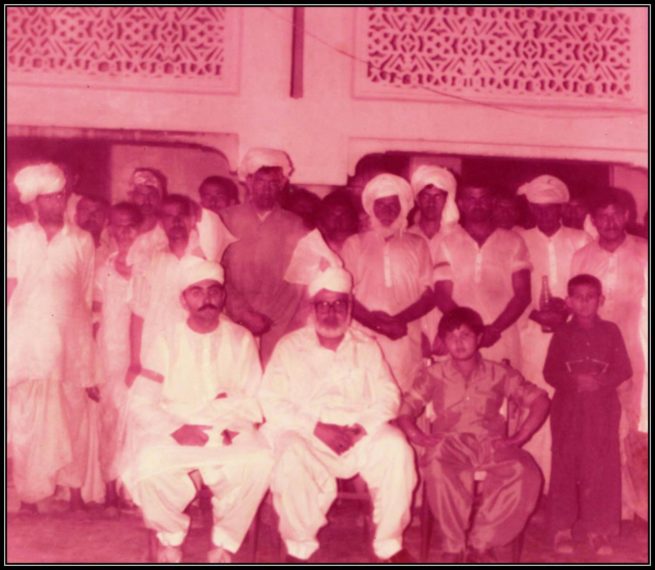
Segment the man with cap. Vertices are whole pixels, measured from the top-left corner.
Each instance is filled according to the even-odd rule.
[[[461,225],[455,225],[450,233],[444,236],[442,245],[445,258],[449,264],[453,287],[452,299],[458,305],[471,307],[482,316],[485,326],[480,346],[484,358],[500,362],[507,359],[514,368],[521,369],[521,352],[519,332],[516,322],[530,303],[531,292],[530,277],[531,265],[525,242],[516,232],[495,227],[492,218],[494,194],[491,188],[485,184],[465,183],[457,189],[456,203],[462,219]]]
[[[136,504],[141,508],[146,526],[157,533],[157,562],[181,562],[181,547],[189,528],[189,517],[183,512],[197,493],[189,473],[197,471],[212,492],[214,517],[208,561],[212,563],[229,562],[238,550],[268,485],[272,461],[270,449],[255,427],[263,419],[256,396],[261,380],[261,369],[254,340],[250,333],[221,314],[226,297],[222,267],[217,263],[190,256],[180,263],[176,290],[178,302],[185,310],[186,317],[168,323],[144,358],[142,370],[129,392],[127,408],[127,435],[121,477]]]
[[[574,253],[591,241],[591,237],[582,230],[566,227],[561,224],[562,206],[569,201],[569,190],[565,183],[552,175],[541,175],[519,187],[518,194],[526,197],[530,211],[536,223],[535,228],[519,231],[526,244],[533,268],[531,307],[523,314],[519,322],[522,351],[522,374],[552,397],[554,390],[543,378],[543,367],[551,337],[550,330],[563,322],[566,317],[563,300],[567,297],[567,283],[570,277],[570,265]],[[543,493],[547,493],[550,479],[551,437],[548,419],[524,447],[530,452],[540,466],[545,480]],[[560,300],[560,311],[554,305],[557,301],[547,301],[543,289],[547,284],[550,296]]]
[[[237,240],[226,251],[222,262],[226,270],[227,312],[236,322],[242,324],[260,339],[260,354],[265,364],[278,340],[295,326],[294,318],[302,298],[302,287],[284,281],[283,277],[297,242],[307,231],[301,219],[296,215],[280,207],[279,198],[288,181],[293,169],[288,155],[280,150],[256,148],[247,152],[240,166],[239,175],[246,185],[248,190],[246,202],[226,209],[221,213],[227,227]]]
[[[345,243],[341,253],[345,266],[354,278],[354,298],[353,317],[374,332],[389,365],[401,390],[411,383],[415,366],[421,361],[421,325],[418,320],[406,325],[410,318],[394,319],[391,315],[404,311],[422,298],[432,301],[432,265],[428,246],[423,238],[406,231],[407,215],[413,203],[412,190],[408,182],[401,177],[390,174],[381,174],[369,181],[362,194],[362,204],[371,221],[370,231],[351,236]]]
[[[400,562],[410,560],[402,545],[402,533],[409,521],[412,492],[416,483],[413,453],[401,432],[387,423],[396,416],[400,402],[400,394],[377,343],[367,335],[351,327],[352,299],[352,278],[344,269],[329,266],[313,278],[307,290],[313,310],[308,325],[285,336],[277,345],[266,369],[260,397],[267,421],[263,429],[273,442],[276,460],[271,483],[274,505],[280,519],[279,529],[291,559],[308,560],[318,547],[317,532],[327,522],[325,516],[337,493],[336,478],[350,478],[359,473],[371,491],[376,529],[373,544],[376,557]]]
[[[633,371],[632,378],[619,387],[618,392],[622,410],[620,430],[622,461],[623,518],[631,518],[635,512],[645,514],[643,501],[639,499],[629,474],[625,445],[627,436],[639,427],[641,387],[648,379],[646,372],[646,361],[642,348],[639,331],[648,292],[643,268],[648,267],[648,242],[642,238],[628,234],[625,230],[629,220],[630,206],[626,199],[625,191],[613,188],[607,188],[598,192],[591,205],[591,218],[599,237],[576,252],[571,261],[571,276],[586,272],[601,280],[605,303],[598,313],[602,319],[614,322],[618,325],[626,344]]]
[[[23,167],[15,176],[14,182],[23,203],[33,203],[38,219],[14,228],[7,246],[8,349],[7,354],[8,435],[16,489],[25,509],[35,511],[35,503],[51,496],[57,484],[71,488],[71,507],[81,507],[81,490],[87,474],[88,452],[88,432],[85,428],[93,379],[91,372],[92,337],[91,324],[91,304],[94,258],[94,246],[91,236],[64,218],[68,196],[65,176],[61,168],[50,162]]]

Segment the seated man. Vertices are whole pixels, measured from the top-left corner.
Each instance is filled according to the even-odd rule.
[[[492,561],[490,549],[510,543],[522,530],[535,507],[541,488],[540,471],[531,456],[520,448],[544,421],[548,411],[549,401],[545,392],[523,379],[519,373],[505,365],[482,359],[478,351],[484,327],[481,316],[471,309],[460,307],[445,314],[440,321],[438,333],[448,349],[450,358],[426,368],[415,380],[413,387],[405,396],[399,421],[412,443],[427,448],[422,462],[430,507],[441,528],[444,539],[444,561],[461,563],[473,500],[474,473],[483,472],[487,475],[481,485],[482,501],[469,532],[470,562]],[[529,415],[512,436],[507,437],[506,420],[499,413],[506,397],[529,409]],[[414,421],[423,411],[428,403],[432,403],[436,417],[429,435],[416,428]]]
[[[371,493],[376,531],[372,547],[379,558],[399,562],[408,561],[409,556],[402,546],[402,534],[410,518],[410,505],[416,478],[412,451],[401,432],[387,423],[396,416],[399,403],[398,389],[375,340],[350,328],[352,305],[352,278],[344,269],[329,267],[314,278],[307,289],[314,308],[309,325],[284,337],[277,345],[265,372],[261,398],[267,420],[266,433],[274,442],[276,461],[271,486],[275,508],[280,518],[280,531],[289,555],[288,561],[307,560],[318,549],[317,532],[326,522],[326,514],[337,493],[336,478],[350,478],[360,473]]]
[[[196,488],[189,474],[196,469],[213,494],[214,523],[208,559],[209,563],[230,562],[233,554],[238,550],[268,486],[272,461],[270,451],[254,425],[262,419],[255,395],[259,387],[261,372],[256,345],[250,333],[220,314],[226,298],[220,264],[189,256],[180,268],[179,299],[189,315],[185,321],[170,322],[171,326],[144,356],[144,368],[130,389],[127,414],[127,435],[121,470],[122,479],[134,501],[142,510],[146,526],[157,532],[158,545],[157,562],[181,562],[181,547],[189,527],[189,518],[183,511],[196,495]]]

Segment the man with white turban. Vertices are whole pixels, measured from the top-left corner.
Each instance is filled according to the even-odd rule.
[[[525,242],[515,231],[495,227],[492,218],[492,209],[494,197],[492,189],[484,184],[467,183],[458,188],[456,202],[462,218],[461,225],[454,225],[452,231],[444,236],[442,244],[445,257],[449,264],[449,276],[453,284],[452,299],[458,305],[471,307],[482,316],[485,327],[480,347],[485,358],[499,362],[508,359],[514,368],[521,369],[521,351],[519,333],[516,322],[530,303],[531,290],[530,279],[531,264]]]
[[[636,513],[647,517],[647,497],[637,495],[639,491],[633,485],[625,446],[627,438],[638,429],[641,407],[640,402],[642,385],[648,381],[645,358],[640,337],[640,323],[644,317],[644,310],[647,306],[646,298],[648,293],[643,269],[648,266],[648,242],[642,238],[627,234],[626,227],[629,220],[629,206],[624,191],[610,188],[597,193],[591,207],[591,218],[598,232],[598,238],[576,252],[571,261],[571,276],[586,272],[601,280],[605,301],[599,312],[600,318],[617,323],[625,341],[633,372],[632,378],[617,388],[622,410],[620,429],[622,460],[623,518],[630,518]]]
[[[326,514],[337,493],[336,478],[350,478],[359,473],[371,492],[376,530],[372,546],[377,557],[402,562],[408,559],[402,545],[402,533],[409,521],[411,500],[416,478],[412,451],[399,430],[387,423],[396,416],[400,401],[399,392],[377,343],[366,334],[351,328],[352,294],[352,277],[343,269],[331,266],[316,275],[308,287],[312,310],[310,324],[285,336],[277,345],[266,369],[260,397],[267,421],[263,429],[273,443],[276,460],[271,483],[274,505],[280,519],[280,531],[291,560],[308,560],[318,547],[317,532],[326,522]]]
[[[227,311],[231,318],[247,328],[260,339],[260,353],[264,365],[278,340],[296,325],[294,320],[302,297],[302,286],[284,281],[284,275],[297,242],[307,231],[301,219],[294,214],[280,207],[279,198],[293,170],[290,159],[285,152],[273,149],[255,148],[247,151],[239,169],[240,179],[245,182],[248,191],[245,203],[222,210],[222,216],[227,227],[237,240],[226,251],[222,261],[226,271]]]
[[[64,219],[68,195],[65,174],[56,164],[46,163],[27,166],[16,174],[14,181],[22,202],[34,204],[38,220],[14,228],[7,246],[8,349],[7,358],[8,431],[10,452],[13,462],[13,476],[18,494],[26,509],[36,511],[35,503],[51,496],[57,484],[71,488],[71,507],[81,507],[81,493],[87,474],[87,468],[98,457],[89,457],[88,431],[89,392],[92,386],[91,359],[92,347],[91,304],[94,258],[94,245],[90,235]]]
[[[574,253],[591,241],[591,237],[582,230],[566,227],[561,224],[562,206],[569,201],[569,190],[565,183],[552,175],[542,175],[519,187],[518,194],[526,197],[537,226],[531,229],[518,231],[525,241],[533,268],[531,305],[519,321],[522,351],[522,374],[553,397],[554,389],[543,378],[543,369],[550,340],[552,328],[564,320],[565,312],[553,310],[553,302],[548,306],[541,306],[542,290],[546,282],[552,296],[561,300],[561,310],[564,306],[563,300],[567,297],[567,283],[570,277],[570,265]],[[550,423],[548,419],[524,447],[530,452],[540,466],[545,480],[543,493],[547,493],[550,479],[551,442]]]
[[[407,231],[420,236],[426,240],[429,248],[435,280],[434,290],[434,298],[427,297],[426,302],[413,307],[416,311],[413,317],[427,310],[429,304],[438,306],[426,314],[421,321],[422,331],[425,336],[424,343],[431,348],[436,336],[438,322],[443,310],[453,309],[453,304],[447,304],[450,294],[442,294],[442,288],[447,287],[446,292],[452,294],[452,284],[448,276],[448,262],[445,258],[442,246],[443,237],[452,230],[459,219],[459,212],[455,202],[457,182],[454,175],[444,167],[429,165],[422,165],[416,169],[411,178],[411,183],[415,204],[418,210],[415,216],[414,223]]]
[[[230,562],[233,554],[237,552],[268,486],[272,462],[271,452],[255,425],[263,420],[256,396],[261,380],[261,369],[254,339],[248,331],[221,314],[226,297],[222,267],[217,263],[190,256],[180,263],[176,288],[178,301],[186,312],[186,317],[168,324],[155,341],[154,348],[144,360],[142,371],[129,391],[127,410],[127,438],[120,476],[136,504],[141,508],[146,526],[157,533],[157,562],[181,562],[181,547],[189,528],[189,517],[183,512],[195,496],[197,491],[189,474],[196,471],[212,492],[214,518],[208,562],[213,563]]]
[[[354,298],[353,317],[376,333],[376,337],[399,386],[403,390],[411,384],[415,368],[421,361],[421,325],[419,320],[405,324],[409,319],[395,319],[390,317],[407,309],[423,297],[431,299],[432,265],[429,248],[423,238],[406,231],[407,215],[413,203],[412,190],[408,182],[401,177],[386,173],[374,177],[366,186],[362,194],[362,204],[371,221],[371,227],[369,231],[351,236],[344,244],[341,254],[345,266],[354,278]]]

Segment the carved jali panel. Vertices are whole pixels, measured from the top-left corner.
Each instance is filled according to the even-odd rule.
[[[435,98],[440,94],[467,95],[497,99],[549,100],[576,100],[618,102],[627,100],[631,93],[630,16],[623,11],[609,8],[429,7],[371,7],[360,9],[358,15],[358,57],[366,62],[365,69],[357,79],[358,94],[389,93],[391,87],[400,93],[413,90]]]
[[[171,88],[227,91],[235,87],[236,13],[239,9],[220,7],[7,7],[7,60],[9,81],[43,83],[83,83],[91,86],[104,85],[117,87],[130,86],[141,88]]]

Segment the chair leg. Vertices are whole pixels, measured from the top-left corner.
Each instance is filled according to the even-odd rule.
[[[425,481],[423,484],[423,498],[421,506],[421,535],[420,554],[421,558],[420,562],[426,563],[428,559],[433,528],[433,519],[427,497],[427,491],[425,487]]]

